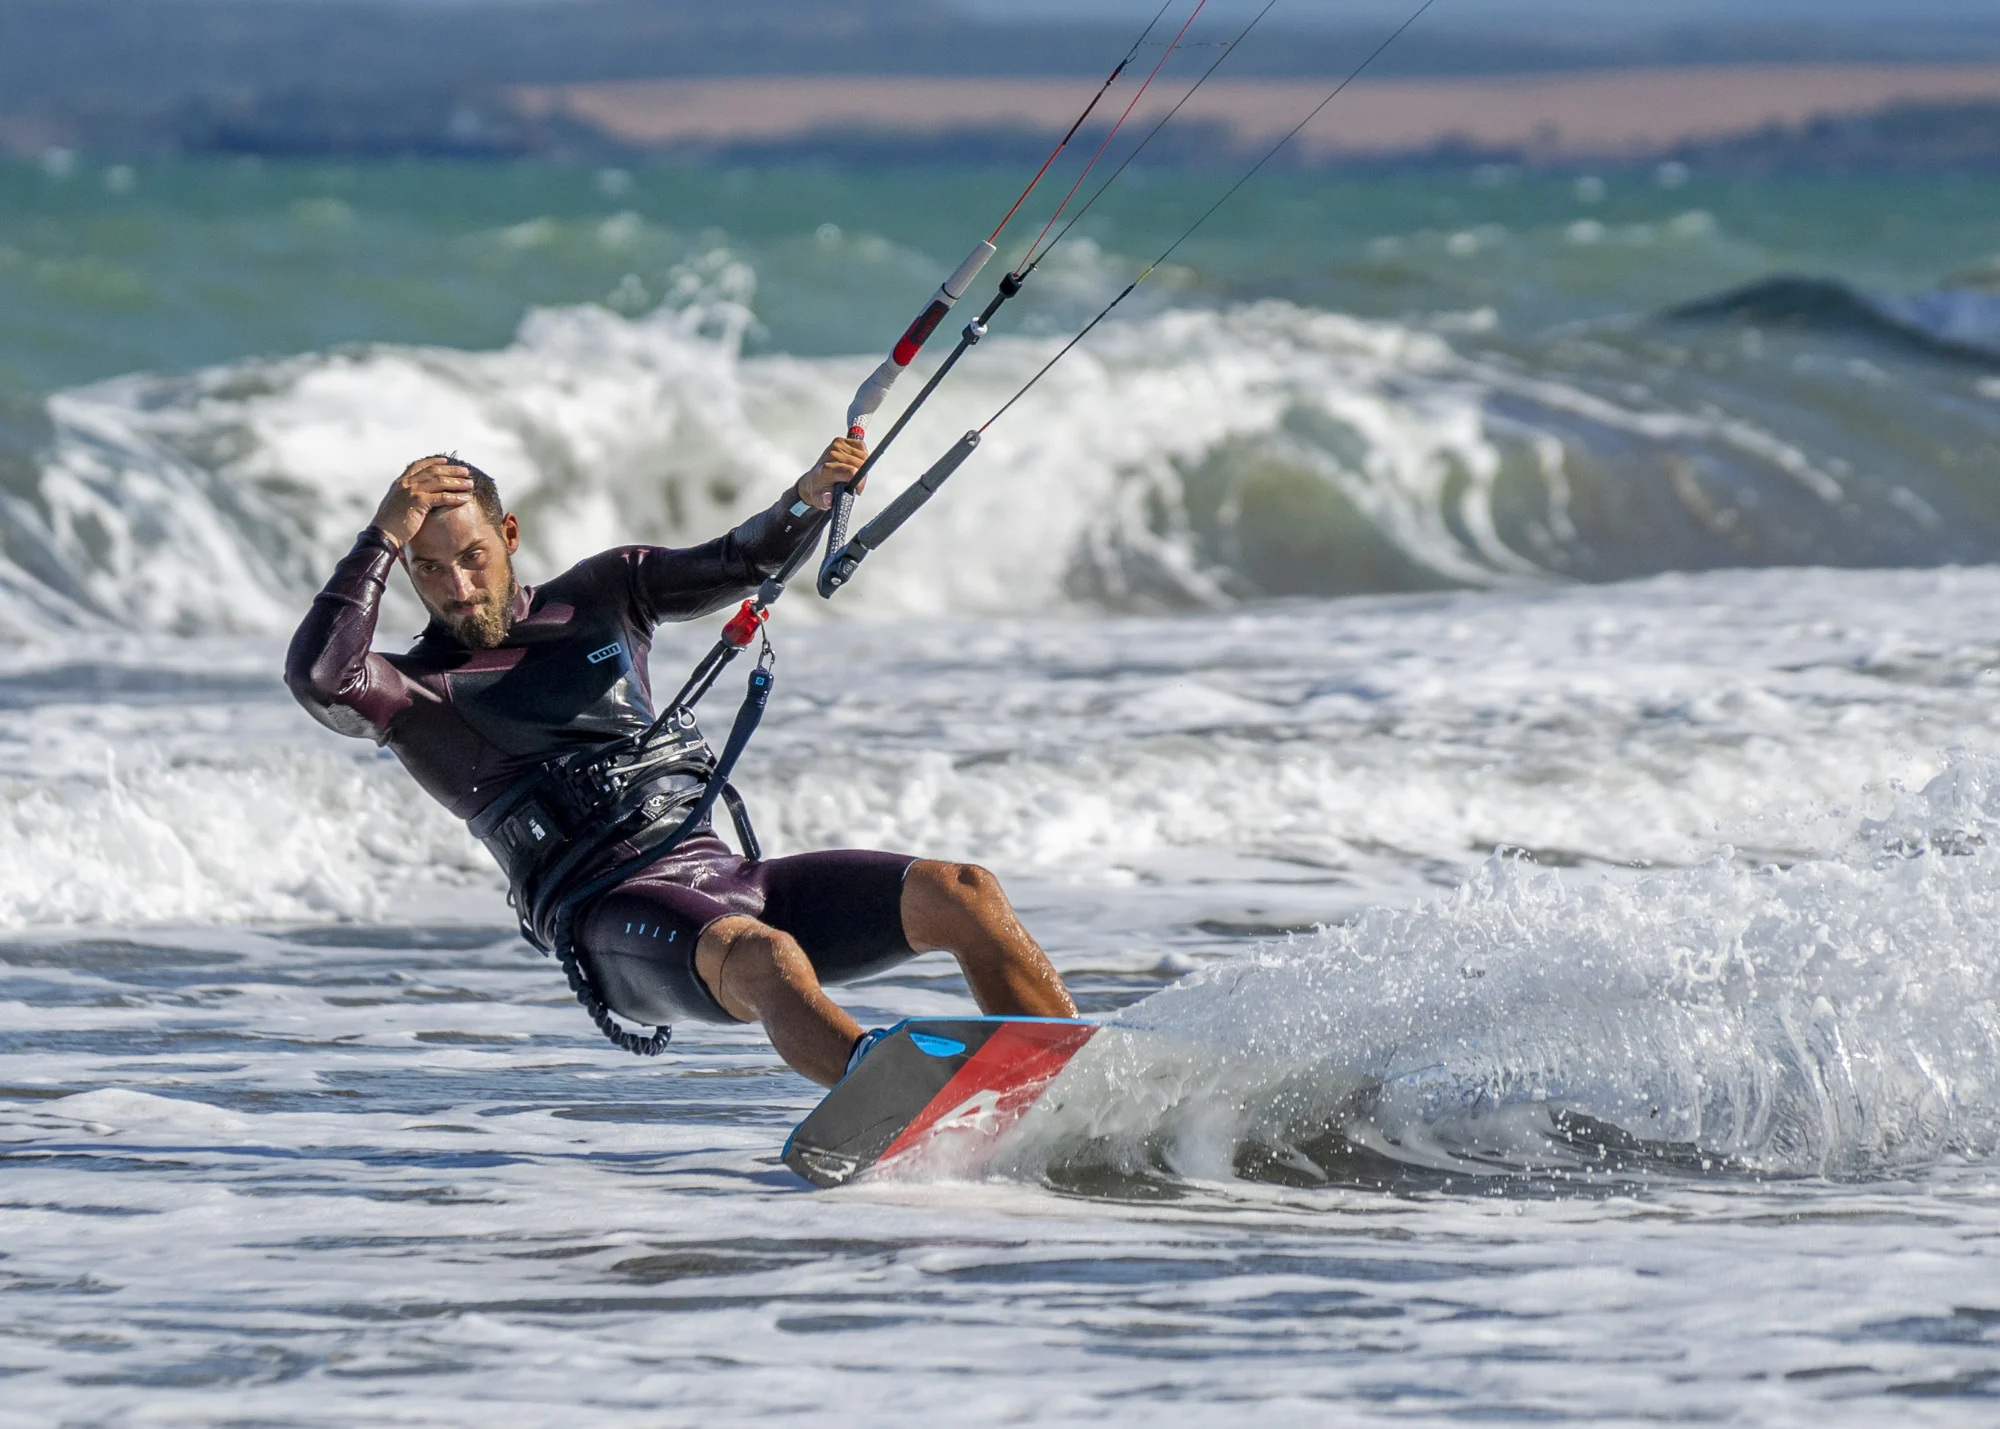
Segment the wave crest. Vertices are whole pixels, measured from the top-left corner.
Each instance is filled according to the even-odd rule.
[[[836,609],[882,613],[1210,605],[1261,595],[1506,586],[1739,564],[1921,564],[1987,557],[1997,534],[1948,464],[1893,466],[1814,444],[1826,413],[1773,414],[1769,403],[1720,401],[1707,376],[1636,339],[1582,354],[1510,353],[1479,323],[1400,324],[1362,320],[1272,300],[1225,309],[1173,308],[1101,331],[1004,421],[912,532],[877,556]],[[455,449],[494,473],[525,524],[524,574],[538,580],[606,544],[703,541],[768,502],[824,444],[868,359],[743,356],[745,273],[727,291],[630,319],[595,306],[535,311],[497,352],[379,346],[226,366],[180,376],[135,375],[55,395],[46,405],[52,433],[27,490],[0,508],[0,623],[21,633],[95,621],[177,632],[283,631],[407,460]],[[990,338],[915,423],[864,502],[878,504],[965,429],[979,424],[1055,350],[1047,340]],[[1985,408],[1947,392],[1938,421],[1979,424]],[[1871,399],[1835,382],[1813,400],[1844,408]]]

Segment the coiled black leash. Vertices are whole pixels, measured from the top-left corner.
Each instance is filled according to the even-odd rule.
[[[556,954],[571,990],[599,1030],[615,1047],[638,1056],[657,1056],[666,1050],[672,1040],[673,1028],[663,1024],[644,1036],[627,1030],[618,1023],[609,1009],[597,996],[579,962],[568,932],[568,910],[564,910],[557,934]]]

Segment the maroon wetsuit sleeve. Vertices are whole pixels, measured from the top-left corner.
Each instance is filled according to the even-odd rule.
[[[340,561],[295,634],[287,654],[285,680],[295,697],[317,720],[339,733],[383,741],[394,718],[411,704],[416,692],[411,682],[379,655],[371,653],[379,605],[389,571],[395,562],[396,548],[384,534],[372,527],[362,533],[351,552]]]
[[[687,549],[626,547],[627,559],[632,563],[633,593],[638,609],[651,623],[699,616],[752,594],[764,579],[776,574],[801,545],[811,542],[828,518],[826,512],[801,502],[791,486],[777,502],[718,539]]]

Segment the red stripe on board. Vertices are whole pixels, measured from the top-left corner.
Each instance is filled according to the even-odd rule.
[[[1013,1125],[1097,1029],[1093,1024],[1014,1022],[1000,1027],[880,1156],[878,1164],[916,1146],[936,1131],[970,1131],[992,1141]]]

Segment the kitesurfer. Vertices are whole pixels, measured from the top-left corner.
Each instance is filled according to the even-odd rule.
[[[537,879],[575,889],[646,850],[591,825],[608,811],[574,804],[574,780],[555,776],[655,723],[647,660],[654,625],[713,612],[751,593],[819,532],[837,484],[854,479],[867,453],[859,441],[842,437],[770,507],[717,539],[686,549],[628,545],[601,552],[541,586],[518,586],[513,565],[521,528],[484,472],[450,456],[416,460],[391,485],[373,519],[312,604],[287,653],[286,683],[305,708],[330,729],[386,745],[423,788],[482,836],[508,872],[518,906]],[[879,851],[834,850],[767,859],[737,855],[704,823],[663,859],[566,910],[576,960],[604,1005],[635,1022],[760,1022],[780,1056],[809,1079],[831,1086],[867,1045],[860,1026],[822,990],[935,949],[954,954],[980,1007],[988,1013],[1074,1017],[1076,1009],[1058,973],[1019,921],[995,877],[980,866]],[[432,620],[405,654],[372,652],[379,602],[391,568],[400,561]],[[652,815],[694,805],[708,748],[687,732],[682,761],[654,762],[630,790]],[[536,901],[547,906],[563,890],[540,887]]]

